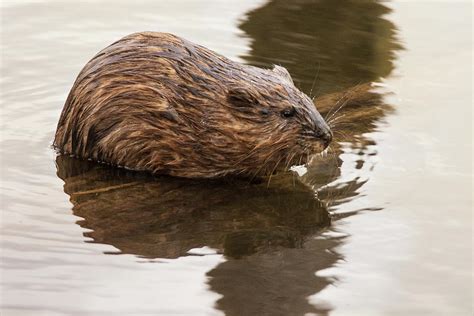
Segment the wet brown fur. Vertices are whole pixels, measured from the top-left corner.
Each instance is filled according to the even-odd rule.
[[[251,177],[270,174],[296,163],[304,163],[310,152],[321,151],[330,140],[331,132],[309,98],[295,87],[286,69],[278,66],[271,70],[240,64],[174,35],[165,33],[143,32],[126,36],[98,53],[80,72],[67,99],[59,121],[53,146],[61,153],[136,170],[145,170],[153,173],[192,178],[209,178],[234,175]],[[295,113],[290,117],[284,117],[284,111]]]

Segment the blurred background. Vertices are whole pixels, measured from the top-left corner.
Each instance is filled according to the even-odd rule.
[[[1,2],[0,65],[1,271],[0,312],[5,315],[472,315],[472,4],[468,1],[293,0],[244,1],[111,1],[9,0]],[[337,113],[336,140],[328,157],[317,157],[311,165],[274,177],[269,183],[255,184],[227,180],[215,182],[152,177],[66,157],[56,157],[51,145],[59,115],[72,83],[83,66],[101,49],[129,33],[148,30],[174,33],[237,61],[266,68],[278,63],[289,70],[297,87],[314,98],[320,113],[329,114],[342,99],[348,104]]]

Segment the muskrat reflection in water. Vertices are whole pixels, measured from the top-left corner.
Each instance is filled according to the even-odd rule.
[[[84,234],[100,243],[111,244],[124,253],[130,253],[147,257],[159,257],[174,258],[184,255],[192,248],[207,246],[214,248],[231,257],[237,257],[280,247],[301,247],[305,237],[311,235],[330,224],[329,215],[322,203],[314,198],[314,192],[300,182],[292,183],[291,178],[281,179],[275,178],[268,188],[266,183],[255,184],[234,180],[230,182],[216,181],[194,181],[168,177],[154,178],[144,174],[130,172],[63,156],[57,156],[58,176],[65,181],[64,190],[70,196],[74,214],[83,218],[78,224],[93,231]]]

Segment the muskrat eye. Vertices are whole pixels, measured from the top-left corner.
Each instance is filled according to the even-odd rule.
[[[286,109],[282,111],[281,112],[282,117],[287,118],[294,116],[295,112],[295,108],[291,107],[293,108]]]

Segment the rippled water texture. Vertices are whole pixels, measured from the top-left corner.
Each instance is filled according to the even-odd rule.
[[[2,1],[1,8],[1,244],[1,315],[406,315],[472,315],[472,113],[471,84],[472,9],[470,2],[286,0],[256,1],[120,1]],[[81,68],[97,51],[128,33],[147,30],[172,32],[241,62],[264,67],[279,64],[288,68],[297,86],[314,98],[318,109],[325,115],[334,114],[336,140],[328,156],[316,158],[301,177],[288,172],[259,183],[231,180],[213,182],[153,177],[55,155],[50,146],[59,115],[70,87]]]

